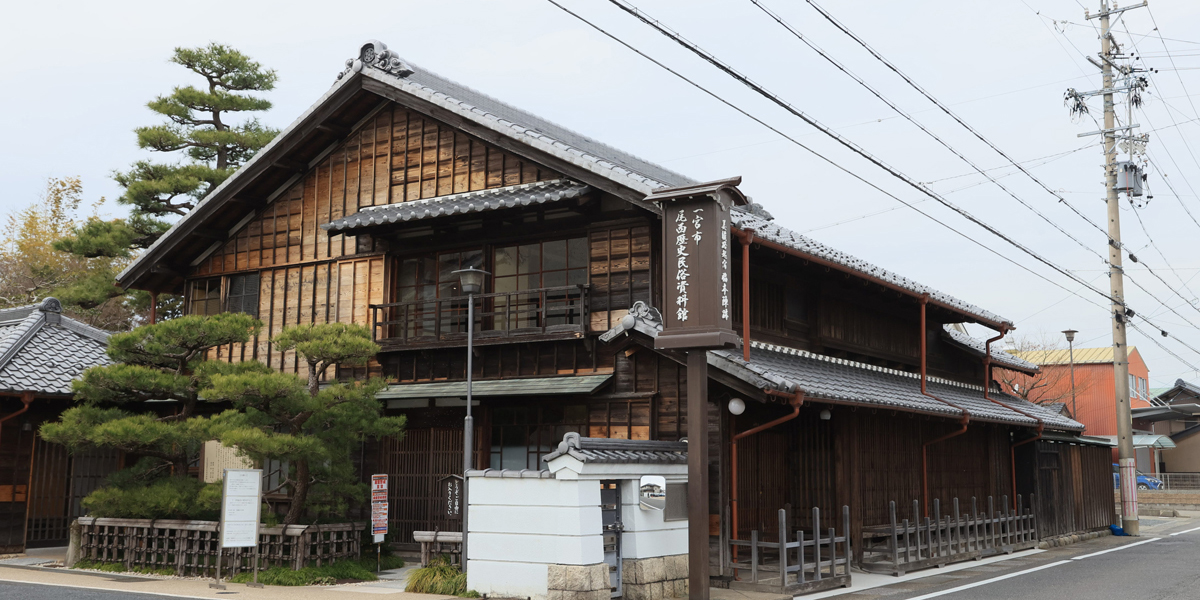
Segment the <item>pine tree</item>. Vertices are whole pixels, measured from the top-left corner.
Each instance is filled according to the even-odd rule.
[[[219,438],[226,429],[244,426],[244,417],[231,410],[210,416],[198,414],[202,391],[215,376],[248,373],[266,373],[272,370],[258,361],[235,363],[205,360],[211,348],[223,345],[246,342],[261,324],[246,314],[226,313],[212,316],[186,316],[110,336],[107,354],[116,364],[89,368],[73,385],[76,405],[64,412],[59,421],[43,424],[39,432],[43,439],[68,446],[73,451],[91,448],[108,448],[144,458],[116,480],[121,483],[97,496],[113,503],[137,504],[139,495],[153,487],[154,493],[179,496],[178,502],[163,501],[164,506],[184,506],[190,501],[182,497],[196,491],[197,482],[162,482],[166,479],[188,479],[188,465],[197,459],[203,442]]]
[[[403,435],[404,417],[382,417],[382,405],[375,396],[386,384],[379,379],[332,384],[322,389],[320,381],[330,366],[348,366],[364,364],[380,350],[364,326],[335,323],[300,325],[286,328],[271,341],[279,351],[295,350],[309,368],[306,381],[292,374],[273,372],[252,372],[214,376],[209,387],[200,392],[206,399],[228,401],[245,414],[249,427],[228,429],[221,436],[222,443],[235,447],[254,459],[288,461],[290,472],[280,488],[288,487],[291,505],[283,523],[292,525],[308,515],[343,514],[350,498],[363,498],[366,489],[358,481],[352,459],[357,444],[366,439]]]
[[[264,126],[254,117],[240,119],[239,114],[261,112],[271,108],[271,102],[254,94],[274,89],[278,75],[234,48],[213,43],[201,48],[175,48],[171,61],[202,77],[206,83],[202,86],[180,86],[148,103],[149,108],[165,118],[165,122],[135,129],[139,148],[176,156],[177,162],[167,163],[144,160],[136,162],[127,171],[114,172],[114,179],[125,189],[118,202],[132,208],[128,218],[107,221],[95,219],[75,229],[73,236],[58,243],[57,248],[86,257],[128,258],[141,249],[146,249],[170,227],[169,219],[187,214],[198,202],[275,137],[278,131]],[[121,290],[81,287],[68,296],[74,301],[97,304]]]

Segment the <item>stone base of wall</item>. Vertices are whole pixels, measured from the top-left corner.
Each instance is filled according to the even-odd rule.
[[[640,559],[624,559],[622,565],[623,596],[625,600],[662,600],[666,598],[685,598],[689,596],[688,579],[688,554],[679,554],[670,556]]]
[[[1200,491],[1190,490],[1138,490],[1139,514],[1143,514],[1140,509],[1144,506],[1152,511],[1176,509],[1189,511],[1200,510]],[[1118,515],[1120,513],[1120,499],[1119,491],[1113,492]],[[1146,516],[1165,516],[1155,512],[1151,512]]]
[[[611,593],[611,585],[609,575],[609,566],[605,562],[591,565],[549,565],[547,574],[548,600],[609,600]]]
[[[1038,547],[1040,549],[1045,549],[1065,546],[1105,536],[1111,535],[1111,531],[1107,530],[1100,530],[1060,536],[1052,538],[1047,538],[1040,541]]]

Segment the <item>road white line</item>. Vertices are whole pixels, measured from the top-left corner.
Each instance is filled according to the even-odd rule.
[[[1195,531],[1200,530],[1200,527],[1199,527],[1187,530],[1173,533],[1169,534],[1171,536],[1175,536]]]
[[[212,596],[198,596],[146,591],[138,591],[116,588],[101,588],[97,587],[65,584],[27,581],[12,579],[6,579],[0,578],[0,582],[57,587],[80,589],[84,589],[99,592],[108,592],[116,594],[137,594],[166,597],[206,600],[212,600]]]
[[[1033,568],[993,578],[978,582],[964,585],[945,590],[911,598],[908,600],[924,600],[938,597],[964,590],[981,586],[1016,577],[1070,563],[1072,561],[1066,560],[1062,560]]]
[[[1117,551],[1123,550],[1137,546],[1157,541],[1162,538],[1152,538],[1145,540],[1125,545],[1081,556],[1073,557],[1072,560],[1079,560]]]

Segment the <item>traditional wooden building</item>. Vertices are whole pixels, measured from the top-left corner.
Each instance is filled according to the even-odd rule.
[[[0,553],[22,552],[26,547],[66,546],[70,522],[84,513],[79,501],[103,483],[104,477],[119,467],[120,456],[112,452],[86,452],[70,454],[65,447],[42,440],[37,434],[40,424],[56,419],[71,403],[71,382],[87,368],[112,363],[106,354],[108,333],[62,315],[59,300],[48,298],[38,305],[0,310]]]
[[[459,526],[445,515],[438,482],[461,471],[466,364],[467,303],[454,271],[472,266],[492,273],[475,311],[474,396],[478,404],[475,465],[497,469],[538,469],[568,431],[597,437],[675,441],[685,436],[687,419],[684,360],[679,354],[654,348],[659,312],[673,283],[663,281],[661,208],[645,198],[657,190],[695,184],[695,180],[662,168],[405,62],[380,42],[366,43],[327,93],[119,276],[121,286],[184,295],[189,314],[246,311],[266,324],[257,340],[213,352],[221,360],[260,360],[286,372],[303,373],[306,365],[268,343],[272,335],[291,324],[338,321],[368,325],[384,351],[367,368],[339,370],[337,377],[384,376],[388,411],[409,416],[406,437],[363,447],[364,473],[390,473],[392,530],[406,539],[412,531]],[[1055,430],[1069,438],[1082,424],[988,387],[990,363],[1033,373],[1037,367],[945,326],[951,323],[978,323],[1004,333],[1012,321],[803,237],[773,220],[763,207],[752,203],[732,210],[730,308],[749,349],[711,351],[709,423],[712,532],[715,540],[772,528],[777,509],[792,506],[797,528],[815,506],[832,515],[849,505],[854,532],[887,520],[888,503],[1011,496],[1023,493],[1013,447]],[[736,418],[726,407],[735,399],[747,408]],[[1106,473],[1102,483],[1111,509],[1111,482]],[[778,421],[778,425],[750,436],[753,427]]]

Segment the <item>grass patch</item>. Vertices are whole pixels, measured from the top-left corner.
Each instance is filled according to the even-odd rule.
[[[84,559],[77,562],[73,568],[79,569],[98,570],[104,572],[116,573],[125,572],[125,568],[123,563],[97,561],[88,559]]]
[[[477,592],[467,590],[466,574],[461,572],[457,566],[452,565],[447,557],[441,555],[431,560],[428,566],[410,572],[405,592],[453,595],[471,598],[480,597]]]
[[[378,579],[374,572],[376,564],[374,557],[365,557],[359,560],[343,560],[319,567],[311,566],[296,570],[285,567],[273,567],[259,572],[258,582],[266,585],[287,586],[331,585],[340,580],[352,579],[366,581],[374,581]],[[382,569],[398,568],[404,565],[403,559],[396,556],[383,556],[381,560]],[[248,583],[253,581],[253,572],[243,571],[229,580],[234,583]]]
[[[77,561],[73,568],[80,569],[98,570],[104,572],[117,573],[132,572],[142,574],[166,576],[172,576],[176,574],[174,569],[163,567],[156,568],[146,567],[135,567],[130,570],[125,568],[124,563],[118,562],[106,562],[87,559]]]

